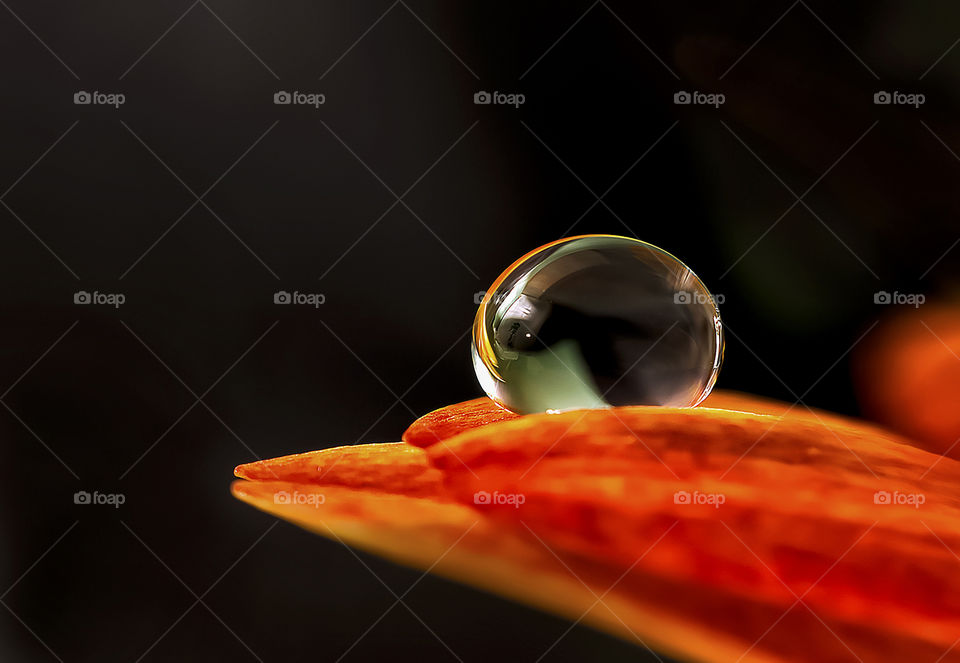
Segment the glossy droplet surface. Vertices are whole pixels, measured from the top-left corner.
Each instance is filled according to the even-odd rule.
[[[611,235],[585,235],[556,241],[528,253],[508,268],[491,286],[479,307],[473,329],[472,359],[480,384],[491,399],[515,412],[526,413],[627,405],[694,406],[707,396],[714,385],[723,357],[722,323],[713,297],[691,269],[667,252],[639,240]]]

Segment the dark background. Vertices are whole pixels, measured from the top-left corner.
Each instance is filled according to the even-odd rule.
[[[382,582],[402,594],[421,574],[350,550],[244,506],[227,493],[237,463],[345,443],[396,440],[415,415],[479,394],[467,353],[475,298],[516,256],[563,235],[598,232],[634,235],[677,254],[724,300],[728,354],[718,385],[856,414],[848,351],[889,308],[873,304],[878,290],[950,297],[958,272],[958,105],[960,10],[952,3],[803,2],[645,5],[618,1],[562,3],[321,2],[71,3],[5,0],[0,9],[0,72],[4,88],[0,132],[0,270],[3,286],[0,369],[3,496],[0,514],[0,659],[14,661],[339,660],[405,659],[427,661],[539,660],[638,660],[643,649],[554,618],[438,578],[424,577],[404,599],[412,612],[399,605],[366,631],[395,601]],[[273,305],[273,292],[280,290],[325,294],[321,308]],[[274,105],[277,90],[325,93],[321,108]],[[672,96],[680,90],[724,93],[724,106],[677,106]],[[473,104],[478,90],[523,93],[522,108]],[[921,108],[873,104],[878,90],[926,94]],[[73,504],[77,490],[125,494],[121,508]],[[121,108],[72,103],[79,90],[124,93]],[[79,290],[125,294],[121,308],[72,303]]]

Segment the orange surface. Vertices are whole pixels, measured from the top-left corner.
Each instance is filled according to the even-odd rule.
[[[953,646],[960,631],[960,525],[960,462],[921,450],[870,424],[772,401],[720,393],[703,407],[688,409],[634,407],[516,417],[481,398],[439,410],[414,423],[401,443],[342,447],[239,466],[233,494],[248,503],[330,538],[584,622],[681,659],[709,661],[957,661],[960,654]]]

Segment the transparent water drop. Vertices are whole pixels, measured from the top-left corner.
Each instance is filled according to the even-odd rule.
[[[653,245],[630,238],[611,235],[585,235],[554,241],[523,256],[501,274],[482,299],[473,327],[472,359],[480,384],[491,399],[517,413],[531,413],[626,405],[694,406],[707,397],[715,382],[723,358],[723,332],[716,301],[697,276],[677,258]]]

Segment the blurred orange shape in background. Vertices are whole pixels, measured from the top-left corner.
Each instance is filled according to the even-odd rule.
[[[867,415],[912,438],[929,450],[960,459],[960,336],[960,308],[946,305],[925,305],[906,309],[901,313],[883,321],[868,336],[856,357],[855,368],[858,396]]]

